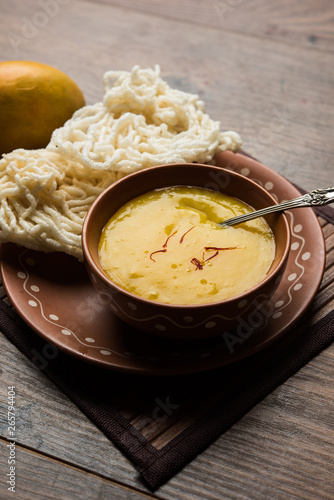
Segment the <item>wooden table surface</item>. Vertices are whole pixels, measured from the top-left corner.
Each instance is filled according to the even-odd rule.
[[[150,67],[159,64],[164,78],[174,87],[200,95],[211,117],[221,121],[222,130],[237,130],[243,138],[244,150],[306,189],[334,185],[334,3],[330,0],[301,0],[295,3],[288,0],[141,0],[0,0],[0,60],[23,59],[40,61],[57,67],[73,78],[82,89],[89,104],[102,100],[102,74],[109,69],[129,70],[135,65]],[[135,468],[94,425],[34,366],[1,334],[0,338],[1,422],[1,469],[0,498],[39,499],[137,499],[142,498],[181,499],[291,499],[334,499],[333,471],[334,431],[334,345],[326,350],[271,394],[184,469],[153,495],[139,482]],[[17,446],[17,489],[12,495],[6,491],[4,465],[8,458],[7,423],[3,419],[9,385],[16,387],[18,441]]]

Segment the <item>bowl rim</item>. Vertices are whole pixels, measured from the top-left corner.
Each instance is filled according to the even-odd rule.
[[[181,310],[192,309],[200,309],[220,306],[242,300],[256,292],[277,276],[287,261],[291,244],[291,229],[287,218],[284,212],[279,213],[279,217],[283,219],[285,228],[286,240],[283,254],[278,264],[274,270],[266,275],[261,281],[251,288],[241,293],[230,298],[207,303],[181,304],[175,304],[149,300],[139,295],[132,293],[113,282],[104,272],[100,270],[91,254],[90,247],[87,240],[88,227],[91,223],[93,213],[100,202],[105,197],[120,184],[127,182],[133,178],[141,175],[148,171],[153,170],[164,169],[164,167],[179,167],[212,168],[218,171],[227,171],[230,175],[241,178],[270,198],[273,204],[278,204],[277,200],[261,185],[237,172],[213,165],[197,163],[172,163],[152,166],[146,168],[129,174],[117,180],[100,193],[90,207],[84,219],[81,238],[85,264],[93,270],[105,284],[114,288],[116,292],[127,296],[129,300],[135,300],[150,306]],[[179,185],[176,183],[167,184],[166,187]],[[191,186],[191,180],[188,185]]]

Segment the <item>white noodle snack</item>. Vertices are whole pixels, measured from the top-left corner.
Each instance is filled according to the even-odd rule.
[[[220,132],[220,123],[212,120],[205,112],[203,102],[195,95],[171,88],[160,76],[160,70],[158,66],[153,69],[142,69],[137,66],[130,71],[109,71],[104,76],[104,97],[102,102],[82,107],[62,127],[55,130],[46,149],[32,150],[18,149],[0,159],[0,242],[13,242],[35,250],[49,251],[62,251],[82,261],[81,231],[84,218],[90,206],[99,194],[117,179],[130,173],[155,165],[172,163],[211,162],[215,154],[224,150],[239,151],[242,142],[236,131]]]
[[[114,170],[124,175],[151,166],[160,164],[193,162],[204,163],[210,160],[219,151],[228,149],[234,151],[238,150],[241,144],[240,137],[234,132],[220,132],[220,122],[212,121],[204,110],[204,103],[195,95],[171,88],[159,75],[159,68],[151,69],[141,69],[136,65],[131,73],[120,71],[109,71],[104,76],[104,88],[105,92],[103,102],[79,109],[65,125],[54,132],[49,147],[58,151],[74,160],[94,169]]]
[[[0,191],[1,195],[0,212],[0,241],[17,243],[31,249],[48,252],[53,251],[63,251],[82,260],[81,233],[84,218],[90,206],[99,194],[109,185],[116,180],[115,173],[111,172],[93,171],[62,156],[47,150],[30,150],[18,149],[4,157],[0,162]]]

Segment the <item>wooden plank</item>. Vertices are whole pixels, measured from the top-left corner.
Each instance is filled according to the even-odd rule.
[[[21,500],[52,500],[84,500],[100,498],[107,498],[123,500],[140,500],[154,498],[152,495],[132,490],[124,486],[93,474],[76,468],[16,445],[13,451],[15,455],[15,474],[12,483],[6,484],[10,477],[1,483],[0,498],[8,498],[12,496]],[[8,442],[0,439],[0,446],[1,464],[5,464],[1,472],[6,475],[11,473],[8,463]],[[15,488],[9,491],[8,488]]]
[[[333,54],[323,51],[313,51],[303,47],[267,40],[264,48],[263,39],[245,34],[214,29],[147,15],[118,7],[100,5],[74,0],[59,7],[59,12],[27,39],[21,35],[25,25],[22,19],[33,21],[39,11],[35,0],[20,3],[20,16],[15,15],[15,1],[5,4],[2,14],[3,24],[7,28],[0,33],[1,59],[35,59],[58,67],[68,73],[81,86],[89,104],[102,99],[102,74],[109,69],[130,69],[137,64],[146,68],[160,63],[163,77],[174,87],[200,95],[213,119],[221,121],[221,128],[237,130],[243,138],[245,150],[269,166],[297,183],[302,181],[305,190],[327,185],[332,176],[333,155],[332,124],[334,120],[334,73]],[[13,35],[22,36],[18,47],[13,46]],[[184,54],[178,58],[174,54]]]
[[[226,31],[240,32],[259,37],[273,39],[286,43],[302,44],[313,48],[334,51],[334,36],[333,25],[334,7],[332,0],[324,0],[317,2],[310,0],[304,0],[297,2],[291,2],[291,0],[273,0],[269,2],[265,0],[184,0],[180,2],[176,0],[171,0],[167,2],[152,0],[137,1],[133,0],[97,0],[102,3],[142,12],[151,15],[160,16],[164,18],[185,21],[189,23],[214,27]]]
[[[331,441],[333,434],[331,419],[332,403],[327,404],[328,394],[324,388],[320,397],[318,392],[320,388],[312,370],[303,368],[295,379],[278,389],[244,418],[243,425],[236,424],[220,441],[212,446],[204,464],[200,458],[201,466],[197,473],[199,478],[210,475],[210,469],[216,472],[218,479],[217,485],[222,497],[261,498],[309,498],[330,499],[333,493],[333,479],[328,467],[323,468],[323,463],[331,459]],[[242,484],[237,484],[237,477],[243,477]],[[330,381],[326,379],[325,387],[330,388]],[[299,398],[301,390],[304,394],[304,398]],[[275,476],[275,485],[270,481]],[[319,415],[321,415],[321,425],[319,426]],[[327,421],[327,430],[323,427]],[[333,362],[333,355],[328,361]],[[264,447],[268,453],[263,452]]]

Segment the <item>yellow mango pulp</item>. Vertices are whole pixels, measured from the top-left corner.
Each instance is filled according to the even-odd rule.
[[[149,300],[172,304],[200,304],[216,302],[236,296],[258,284],[267,275],[275,255],[275,241],[271,229],[262,217],[242,224],[225,228],[218,227],[218,223],[234,216],[249,212],[253,209],[236,198],[202,188],[176,186],[168,188],[151,191],[132,200],[119,209],[107,223],[102,233],[99,246],[99,256],[102,267],[107,276],[115,283],[126,290]]]

